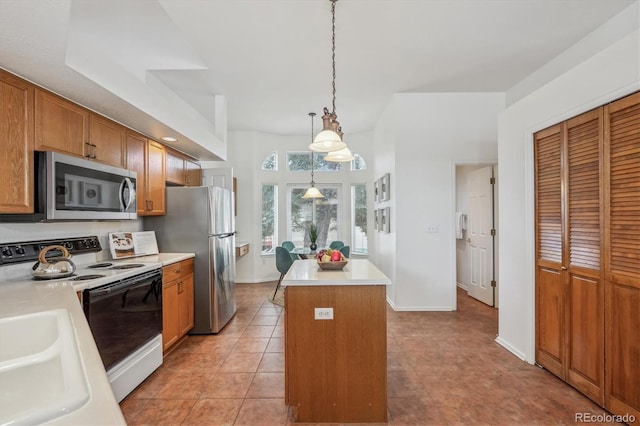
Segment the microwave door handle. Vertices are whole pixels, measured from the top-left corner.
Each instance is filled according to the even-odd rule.
[[[124,206],[124,211],[128,211],[131,205],[136,199],[136,192],[134,186],[132,182],[129,178],[125,178],[121,184],[120,193],[122,202]]]

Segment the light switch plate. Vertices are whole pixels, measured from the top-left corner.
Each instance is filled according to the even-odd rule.
[[[314,308],[314,316],[315,320],[333,320],[333,308]]]

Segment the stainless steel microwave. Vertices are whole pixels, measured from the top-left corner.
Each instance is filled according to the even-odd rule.
[[[0,214],[0,222],[15,222],[109,220],[125,220],[137,218],[136,197],[136,172],[54,152],[35,152],[34,165],[35,213],[26,215]]]

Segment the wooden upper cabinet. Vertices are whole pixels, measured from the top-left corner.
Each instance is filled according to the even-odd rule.
[[[126,131],[125,127],[104,117],[91,113],[89,123],[89,144],[92,152],[91,158],[100,162],[122,168],[126,167]]]
[[[177,185],[186,186],[201,186],[201,171],[199,163],[183,154],[167,147],[166,154],[166,182]]]
[[[35,93],[35,149],[41,151],[54,151],[77,156],[85,157],[85,144],[88,140],[88,131],[89,111],[52,93],[36,88]]]
[[[0,213],[33,213],[34,209],[33,173],[34,127],[34,89],[32,85],[0,69],[0,183]]]
[[[146,214],[146,181],[146,169],[147,147],[148,141],[146,137],[131,131],[127,131],[127,168],[131,171],[135,171],[137,175],[136,180],[137,214],[143,216]]]
[[[41,151],[54,151],[95,160],[102,163],[120,167],[126,167],[126,128],[115,122],[92,112],[76,104],[56,95],[36,87],[35,114],[35,149]]]
[[[185,175],[184,171],[185,169],[184,162],[185,160],[183,155],[171,149],[166,149],[166,182],[173,183],[179,185],[185,185]]]
[[[145,201],[145,215],[163,215],[166,213],[165,192],[165,147],[161,144],[149,139],[147,147],[148,148],[146,161],[147,167],[146,183],[147,191],[147,197]]]
[[[185,164],[186,186],[201,186],[202,174],[201,168],[200,164],[196,162],[189,159],[185,159]]]
[[[164,146],[139,134],[132,131],[127,131],[127,159],[128,169],[137,172],[136,184],[137,194],[137,214],[141,216],[163,215],[166,213],[165,206],[165,181],[164,177],[165,169],[165,150]]]

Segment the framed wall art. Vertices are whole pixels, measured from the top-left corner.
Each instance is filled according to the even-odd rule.
[[[390,233],[390,207],[387,207],[383,209],[379,209],[382,211],[381,224],[381,231],[385,233]]]
[[[373,184],[374,186],[374,200],[376,203],[380,201],[380,180],[378,179],[379,180],[375,180]]]
[[[390,200],[390,175],[391,174],[387,173],[381,178],[380,179],[381,183],[380,184],[380,200],[382,201],[386,201]]]

